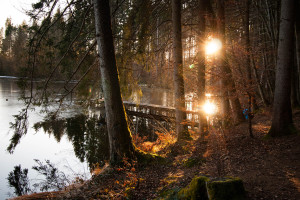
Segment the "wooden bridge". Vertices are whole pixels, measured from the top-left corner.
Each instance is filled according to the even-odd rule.
[[[137,104],[132,102],[124,101],[125,110],[129,116],[133,116],[140,117],[148,119],[153,119],[159,121],[165,121],[170,123],[174,123],[175,121],[175,108],[173,107],[169,107],[158,105],[150,104],[146,104],[140,103],[142,104]],[[199,112],[194,111],[186,109],[187,119],[187,121],[188,125],[193,126],[198,126],[198,119]],[[191,102],[187,102],[187,104],[189,103]]]
[[[127,114],[130,116],[140,117],[142,118],[168,122],[170,123],[174,123],[175,121],[175,109],[174,107],[170,107],[152,104],[148,104],[142,103],[138,104],[131,102],[127,101],[123,101],[124,106]],[[198,126],[199,112],[194,111],[190,109],[192,104],[192,102],[186,102],[186,107],[187,121],[188,125],[193,126]],[[95,107],[103,106],[103,101],[102,99],[97,101],[98,106]]]

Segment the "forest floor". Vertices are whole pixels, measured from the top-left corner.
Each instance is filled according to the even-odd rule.
[[[44,197],[56,199],[136,199],[152,199],[159,198],[171,191],[187,186],[195,176],[206,175],[213,177],[227,176],[240,177],[243,181],[249,199],[263,199],[270,200],[274,199],[287,200],[300,200],[300,135],[294,135],[272,139],[264,139],[270,127],[271,119],[269,112],[264,112],[256,115],[253,120],[253,130],[254,138],[250,138],[248,134],[248,122],[242,123],[227,130],[222,130],[211,127],[210,134],[206,136],[189,142],[182,148],[175,146],[167,148],[164,152],[168,157],[168,162],[146,165],[142,167],[127,165],[123,168],[115,169],[106,168],[101,173],[85,183],[75,185],[66,189],[66,191],[59,193],[49,193],[37,194],[15,198],[16,199],[36,199]],[[296,126],[300,131],[300,112],[294,112],[294,121]]]

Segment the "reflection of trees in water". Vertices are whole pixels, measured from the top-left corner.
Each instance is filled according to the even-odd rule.
[[[100,124],[98,116],[96,115],[89,117],[82,114],[77,116],[61,119],[57,119],[53,118],[47,119],[34,125],[35,129],[38,130],[42,127],[45,133],[52,134],[56,139],[59,142],[64,134],[67,134],[68,139],[72,142],[75,154],[80,160],[82,162],[86,160],[91,168],[96,162],[104,166],[104,161],[109,159],[109,147],[107,131],[105,126]]]
[[[64,134],[66,134],[70,142],[72,142],[75,154],[80,160],[82,162],[87,161],[91,169],[93,166],[93,164],[99,163],[100,166],[104,164],[105,160],[109,160],[109,149],[108,136],[105,124],[103,118],[99,118],[99,115],[88,116],[81,114],[75,116],[67,118],[48,118],[41,122],[35,124],[34,127],[36,131],[43,128],[44,132],[48,134],[52,134],[59,143]],[[142,137],[146,136],[148,141],[155,141],[157,138],[156,131],[162,133],[168,131],[172,128],[169,122],[159,122],[153,119],[147,119],[133,116],[129,116],[131,122],[130,124],[131,130],[133,134],[138,134]]]
[[[164,121],[158,121],[154,119],[150,119],[134,116],[129,115],[130,127],[132,134],[137,134],[141,137],[145,137],[147,138],[146,140],[151,142],[156,141],[158,137],[156,133],[156,132],[163,133],[169,132],[174,128],[172,123]]]
[[[52,134],[59,143],[61,139],[61,138],[64,134],[65,128],[65,120],[53,118],[49,118],[51,119],[46,119],[45,121],[34,124],[34,128],[37,132],[40,128],[43,128],[44,132],[50,134],[48,135]]]

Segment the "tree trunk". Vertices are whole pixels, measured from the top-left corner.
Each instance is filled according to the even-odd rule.
[[[295,0],[282,0],[281,5],[281,17],[278,48],[277,59],[276,77],[273,109],[273,113],[272,124],[270,129],[268,135],[274,137],[286,135],[291,134],[295,132],[295,128],[293,124],[290,94],[291,94],[291,73],[294,62],[294,34],[295,4]]]
[[[296,54],[297,66],[296,71],[297,69],[298,73],[300,72],[300,12],[297,12],[296,15],[295,27],[296,43]],[[296,4],[296,9],[300,10],[300,3],[298,0]],[[299,73],[298,75],[298,84],[300,84],[299,78]],[[299,89],[300,87],[300,85],[298,85],[297,88]],[[299,94],[297,95],[298,97],[299,98]],[[298,92],[299,93],[300,91],[298,91]],[[299,101],[299,99],[297,100]]]
[[[298,95],[299,89],[299,73],[297,69],[297,65],[296,56],[294,56],[294,64],[292,68],[291,83],[291,104],[292,108],[296,108],[299,107]],[[295,47],[294,47],[296,51],[296,47],[294,44]]]
[[[188,131],[186,123],[185,100],[184,86],[183,71],[182,45],[181,20],[181,0],[172,0],[172,24],[173,42],[174,76],[174,89],[175,99],[175,103],[176,133],[179,140],[189,137]]]
[[[246,69],[247,83],[248,89],[247,87],[248,103],[248,130],[250,137],[254,138],[253,137],[252,128],[252,105],[253,91],[251,91],[252,89],[252,79],[250,61],[250,43],[249,24],[249,14],[250,0],[245,0],[245,11],[244,30],[245,32],[244,37],[244,41],[246,56],[245,64]]]
[[[199,103],[200,105],[204,105],[205,103],[205,83],[206,85],[205,74],[206,69],[205,62],[205,51],[204,46],[205,42],[206,22],[205,14],[206,12],[206,7],[203,0],[199,0],[198,3],[199,3],[198,22],[198,29],[199,33],[198,38],[198,84],[197,91]],[[207,129],[207,120],[204,112],[201,110],[199,114],[199,130],[202,137]]]
[[[222,43],[223,46],[221,50],[218,57],[221,75],[220,73],[220,101],[221,99],[220,105],[221,113],[223,124],[224,126],[226,123],[227,119],[230,109],[228,97],[228,92],[226,76],[226,69],[225,64],[226,66],[225,57],[225,29],[225,1],[223,0],[217,0],[217,26],[218,34],[219,38]]]
[[[229,95],[229,99],[231,103],[233,118],[235,124],[246,121],[245,120],[245,118],[242,112],[242,109],[240,101],[238,97],[237,90],[236,92],[236,87],[235,83],[233,79],[232,72],[229,66],[224,66],[226,67],[226,71],[228,75],[228,85],[229,89],[228,91]]]
[[[265,107],[269,106],[270,104],[267,99],[266,100],[265,94],[263,90],[262,86],[259,80],[257,69],[255,65],[255,62],[253,58],[251,59],[252,61],[252,66],[254,74],[255,81],[257,85],[259,93],[260,96],[263,103]]]
[[[102,84],[104,96],[106,116],[106,120],[109,139],[110,153],[110,164],[115,165],[121,163],[123,158],[126,157],[130,159],[134,157],[135,149],[133,144],[131,134],[127,122],[127,116],[123,104],[120,89],[118,73],[115,56],[111,26],[111,21],[109,0],[93,0],[94,6],[95,21],[96,35],[100,65]]]

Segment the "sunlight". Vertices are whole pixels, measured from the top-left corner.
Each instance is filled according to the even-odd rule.
[[[215,53],[219,51],[222,47],[222,43],[219,39],[213,38],[211,39],[206,43],[205,47],[205,51],[207,55],[210,55]]]
[[[217,107],[216,109],[216,105],[209,101],[207,101],[203,106],[203,108],[204,112],[208,115],[212,115],[212,114],[216,113]]]

